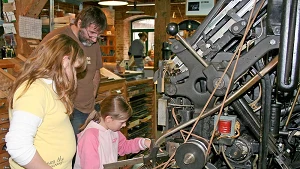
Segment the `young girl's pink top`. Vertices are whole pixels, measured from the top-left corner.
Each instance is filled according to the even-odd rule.
[[[131,140],[127,140],[123,134],[119,131],[115,132],[110,130],[105,129],[104,127],[93,121],[92,120],[82,132],[78,134],[78,141],[76,159],[74,166],[74,169],[103,169],[104,164],[116,162],[118,159],[118,153],[121,157],[126,154],[135,153],[145,149],[144,142],[144,138],[136,138]]]

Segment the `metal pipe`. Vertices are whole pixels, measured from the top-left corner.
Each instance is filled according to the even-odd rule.
[[[252,117],[248,114],[252,114],[254,112],[252,111],[247,110],[246,106],[250,107],[249,106],[244,104],[243,101],[245,102],[246,101],[242,98],[236,101],[235,101],[231,104],[237,114],[246,125],[247,126],[252,126],[248,128],[254,135],[257,139],[260,139],[260,126],[258,125],[258,121],[251,118]]]
[[[290,91],[294,90],[297,86],[299,78],[299,54],[300,56],[299,48],[299,44],[300,28],[299,30],[300,22],[300,3],[296,0],[289,0],[287,1],[283,1],[283,11],[281,29],[280,49],[279,54],[278,71],[277,69],[278,77],[278,86],[280,90],[286,91]]]
[[[271,101],[272,89],[271,85],[270,78],[268,75],[264,75],[266,76],[261,80],[262,84],[262,88],[264,89],[262,92],[262,109],[261,114],[262,118],[261,127],[261,142],[260,146],[259,163],[259,168],[261,169],[265,169],[268,167],[267,166],[268,146],[270,149],[272,142],[269,142],[270,125],[271,109]],[[276,148],[274,150],[270,150],[274,152],[275,152]]]

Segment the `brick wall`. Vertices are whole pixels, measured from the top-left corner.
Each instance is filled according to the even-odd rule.
[[[138,15],[126,14],[126,10],[127,11],[133,8],[134,7],[120,6],[118,7],[114,7],[115,11],[115,19],[116,41],[116,52],[117,60],[119,60],[128,59],[128,55],[127,52],[128,52],[131,40],[131,31],[130,33],[131,27],[131,21],[149,16],[155,16],[155,6],[137,7],[138,9],[145,12],[143,15]],[[196,20],[200,22],[205,18],[203,17],[189,17],[185,16],[185,5],[172,5],[171,7],[171,11],[170,15],[171,17],[171,21],[169,22],[174,22],[178,23],[182,21],[187,19]],[[175,12],[176,18],[172,18],[173,12]]]
[[[116,54],[117,60],[121,60],[129,58],[128,57],[128,50],[130,45],[131,39],[131,31],[130,33],[131,27],[131,21],[149,16],[155,16],[155,6],[144,6],[146,7],[138,6],[137,8],[145,12],[143,15],[140,15],[126,14],[126,11],[130,10],[134,7],[123,6],[120,6],[112,8],[115,10],[115,22],[116,44]],[[194,20],[196,20],[200,22],[205,18],[200,16],[198,17],[189,17],[185,16],[185,5],[183,4],[176,4],[172,5],[171,6],[171,10],[170,14],[171,18],[170,22],[180,23],[181,21],[189,19]],[[78,12],[79,6],[65,3],[61,2],[59,2],[59,6],[60,8],[65,10],[66,13],[75,11],[74,12],[76,15]],[[84,3],[84,7],[92,5],[96,5],[100,7],[102,7],[96,4],[98,3],[93,2],[88,3]],[[45,8],[49,8],[49,1],[45,6]],[[175,13],[176,18],[172,18],[174,11]],[[57,7],[58,3],[55,3],[55,10]]]

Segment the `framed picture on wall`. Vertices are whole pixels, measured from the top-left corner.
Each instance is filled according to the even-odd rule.
[[[213,8],[215,4],[215,0],[186,0],[186,15],[189,16],[197,16],[208,15],[208,14],[212,8]]]

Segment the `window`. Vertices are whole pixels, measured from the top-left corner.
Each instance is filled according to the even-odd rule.
[[[138,34],[141,32],[145,32],[148,34],[148,38],[146,42],[146,54],[150,49],[154,49],[154,25],[155,21],[153,17],[149,17],[147,18],[143,18],[136,20],[132,21],[131,24],[131,40],[139,39],[139,38]]]

